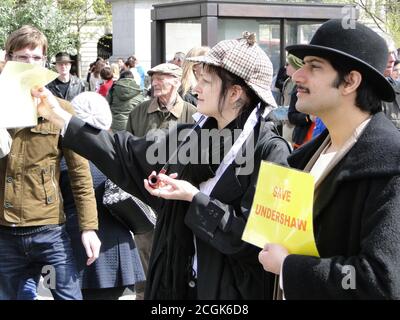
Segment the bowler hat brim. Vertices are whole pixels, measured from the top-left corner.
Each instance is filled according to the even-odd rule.
[[[61,58],[56,59],[55,63],[72,63],[75,61],[70,59],[70,58],[65,57],[61,57]]]
[[[315,45],[292,45],[285,48],[290,53],[303,60],[305,56],[330,57],[339,57],[343,59],[346,59],[354,65],[354,70],[359,71],[376,90],[376,93],[382,100],[392,102],[395,98],[395,93],[393,87],[385,77],[384,75],[371,65],[356,57],[339,50],[327,47]]]

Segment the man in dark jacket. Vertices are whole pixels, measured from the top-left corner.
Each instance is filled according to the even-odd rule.
[[[350,29],[344,29],[340,20],[331,20],[320,26],[309,45],[294,45],[287,48],[289,52],[304,60],[305,65],[292,76],[298,87],[298,100],[296,107],[299,111],[320,117],[328,128],[321,135],[292,154],[287,161],[293,167],[311,172],[315,179],[315,187],[313,216],[315,239],[320,257],[290,254],[281,244],[267,244],[258,257],[266,270],[280,275],[280,283],[286,299],[400,299],[400,277],[398,271],[400,267],[400,166],[400,134],[381,111],[381,100],[392,101],[394,97],[393,88],[382,74],[385,69],[388,51],[385,41],[372,30],[359,23]]]
[[[60,74],[58,78],[54,80],[47,85],[48,89],[57,97],[70,101],[76,96],[82,92],[85,91],[85,87],[82,81],[76,76],[70,74],[71,67],[71,63],[74,62],[70,57],[69,53],[62,52],[56,53],[56,58],[55,67],[58,73]]]

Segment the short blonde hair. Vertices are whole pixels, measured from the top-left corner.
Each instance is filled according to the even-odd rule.
[[[42,51],[44,56],[46,56],[48,47],[48,42],[46,36],[40,31],[36,28],[29,25],[25,25],[11,33],[7,39],[5,46],[6,57],[11,58],[12,54],[16,51],[26,48],[34,49],[40,46],[42,47]]]
[[[199,63],[186,60],[186,58],[187,58],[206,55],[210,48],[205,46],[200,46],[202,47],[195,47],[189,50],[182,66],[183,71],[182,72],[181,84],[182,90],[182,96],[185,96],[194,86],[197,82],[195,76],[193,72],[193,66]]]
[[[119,66],[117,63],[112,63],[111,66],[110,66],[113,77],[114,81],[115,80],[119,79],[120,75],[120,71]]]

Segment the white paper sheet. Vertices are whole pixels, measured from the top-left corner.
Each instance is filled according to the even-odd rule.
[[[58,74],[41,66],[12,61],[8,61],[0,75],[0,128],[30,127],[37,125],[37,115],[36,104],[31,95],[31,89],[44,86],[59,76]]]

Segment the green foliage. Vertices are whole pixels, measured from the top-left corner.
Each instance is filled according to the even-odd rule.
[[[313,2],[315,3],[346,4],[358,6],[360,13],[360,18],[364,21],[368,20],[375,24],[375,26],[385,33],[391,36],[397,47],[400,47],[400,25],[399,21],[400,17],[400,0],[308,0],[276,0],[282,2],[304,2],[309,3]]]
[[[14,17],[14,13],[15,1],[13,0],[4,0],[0,2],[0,48],[4,48],[4,46],[6,39],[10,33],[14,30],[15,26],[14,25],[15,19],[12,17]]]
[[[81,41],[81,34],[82,28],[88,25],[95,25],[102,26],[111,24],[111,5],[104,0],[4,0],[0,0],[0,48],[4,48],[5,41],[10,33],[23,25],[28,24],[35,26],[47,36],[49,44],[48,56],[50,58],[60,51],[65,51],[71,54],[78,54],[78,60],[80,55]],[[78,73],[80,72],[78,63]]]
[[[60,51],[71,51],[71,46],[73,42],[66,27],[68,25],[65,17],[52,0],[27,0],[23,1],[13,0],[1,0],[0,5],[0,47],[4,47],[7,36],[13,31],[26,24],[35,26],[45,34],[48,40],[49,44],[48,56],[50,57]]]
[[[75,44],[78,54],[81,47],[81,32],[83,27],[91,24],[95,24],[101,26],[107,25],[111,23],[111,5],[104,0],[58,0],[58,6],[69,22],[68,26]]]
[[[104,0],[94,0],[93,3],[94,12],[98,15],[103,17],[103,23],[110,23],[112,19],[112,8],[111,3],[108,3]]]
[[[73,39],[78,56],[78,62],[80,61],[81,38],[82,28],[89,25],[105,26],[111,24],[111,5],[104,0],[58,0],[58,6],[69,22],[68,25],[68,30],[70,30],[70,35]],[[78,76],[80,73],[80,65],[78,64]]]
[[[70,25],[80,30],[83,26],[91,22],[95,22],[100,25],[108,25],[111,21],[111,4],[106,2],[105,0],[57,0],[59,8],[63,11],[65,15],[69,16]]]

